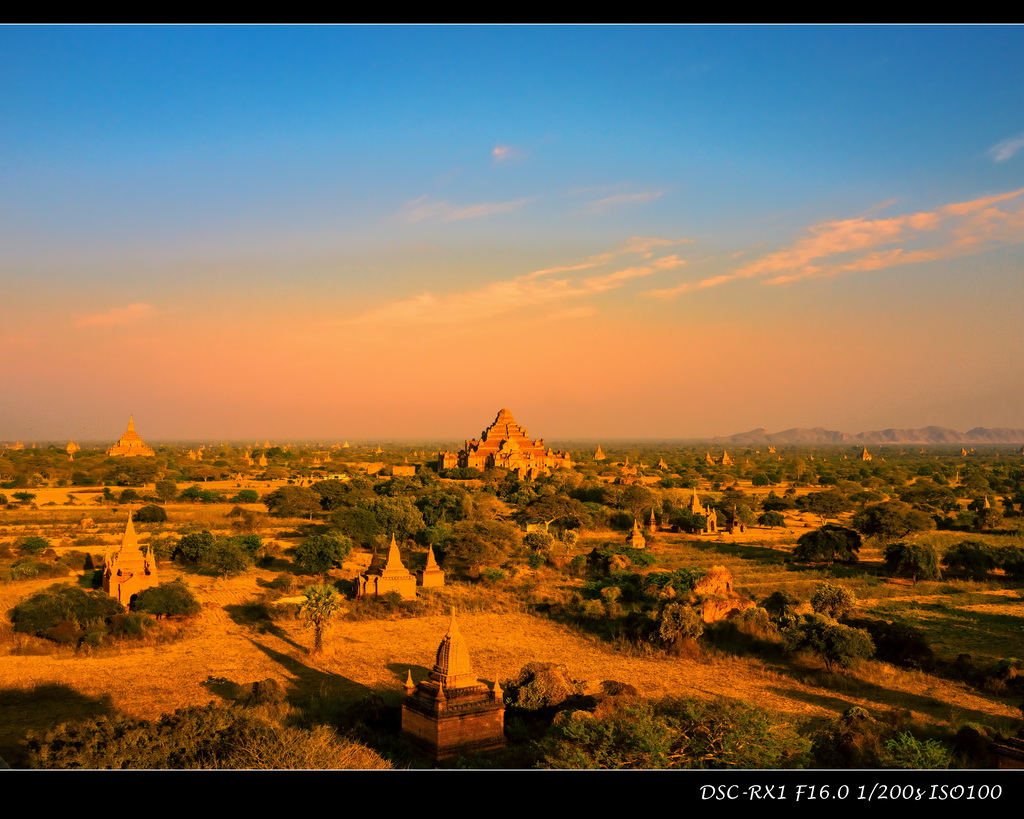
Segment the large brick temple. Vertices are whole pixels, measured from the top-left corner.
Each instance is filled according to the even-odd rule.
[[[466,440],[464,448],[459,453],[439,452],[439,469],[464,468],[476,468],[482,470],[493,467],[505,468],[514,471],[521,477],[535,477],[556,468],[571,468],[572,462],[568,452],[557,452],[545,447],[543,439],[531,440],[526,429],[516,422],[510,409],[502,408],[492,424],[482,432],[480,439]]]
[[[107,452],[107,456],[155,456],[154,450],[147,445],[136,431],[133,418],[130,416],[127,429],[118,441]]]

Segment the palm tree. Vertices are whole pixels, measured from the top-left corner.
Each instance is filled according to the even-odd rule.
[[[340,610],[342,606],[342,601],[334,587],[329,585],[315,585],[305,589],[305,601],[301,604],[300,613],[313,629],[314,633],[314,644],[313,653],[319,653],[322,647],[323,634],[330,621]]]

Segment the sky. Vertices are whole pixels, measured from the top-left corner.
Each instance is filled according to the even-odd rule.
[[[1024,427],[1024,27],[996,26],[4,26],[0,39],[0,440],[116,440],[131,414],[146,440],[475,438],[504,406],[534,435],[550,439],[693,438],[809,425],[854,432],[892,427]]]

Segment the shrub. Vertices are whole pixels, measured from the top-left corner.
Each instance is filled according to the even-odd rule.
[[[69,642],[81,636],[86,626],[94,622],[106,623],[113,616],[126,611],[122,605],[106,594],[89,593],[71,584],[58,584],[35,594],[15,606],[11,614],[14,631],[31,634],[62,642]]]
[[[857,532],[842,526],[827,524],[819,529],[802,535],[798,540],[792,558],[799,562],[852,563],[857,562],[862,539]]]
[[[282,725],[268,717],[263,709],[210,704],[206,706],[181,709],[153,721],[121,716],[103,717],[75,725],[64,724],[46,733],[30,732],[27,738],[28,763],[31,768],[146,769],[209,769],[213,768],[256,769],[378,769],[392,767],[389,763],[369,748],[341,737],[332,729],[322,726],[310,730]]]
[[[144,590],[136,597],[135,610],[155,615],[158,619],[165,616],[188,616],[196,614],[201,610],[201,605],[189,587],[182,580],[177,580]]]
[[[51,548],[50,542],[45,538],[38,536],[19,537],[15,542],[15,546],[19,553],[24,555],[35,556],[42,555],[44,551]]]
[[[134,520],[138,522],[147,523],[159,523],[166,522],[167,518],[166,512],[163,507],[153,504],[141,507],[134,514]]]
[[[919,740],[908,732],[903,732],[883,742],[884,751],[878,756],[881,767],[892,768],[925,769],[944,769],[949,767],[952,755],[950,749],[942,743],[935,740]]]
[[[820,615],[804,615],[801,622],[787,632],[786,641],[786,649],[793,652],[808,651],[823,660],[827,670],[832,671],[834,667],[851,668],[861,659],[868,659],[874,655],[874,645],[869,634],[865,631],[838,624]]]
[[[967,540],[959,543],[946,552],[942,559],[942,565],[971,579],[978,580],[983,580],[1001,564],[999,549],[984,542],[980,541]]]
[[[543,766],[555,768],[764,768],[801,767],[810,747],[809,742],[798,736],[792,726],[775,721],[767,712],[739,701],[724,700],[667,699],[658,701],[630,702],[603,716],[579,711],[557,718],[543,743]]]
[[[304,574],[324,574],[336,565],[340,565],[351,550],[352,544],[348,538],[322,534],[318,534],[307,538],[295,550],[295,564]]]
[[[857,601],[855,594],[849,589],[827,582],[818,585],[811,597],[810,602],[813,609],[816,613],[822,614],[834,619],[839,619],[856,605]]]

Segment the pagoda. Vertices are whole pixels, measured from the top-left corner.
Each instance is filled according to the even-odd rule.
[[[428,548],[427,559],[425,569],[416,571],[420,587],[438,587],[444,585],[445,572],[439,566],[437,562],[431,544]]]
[[[480,439],[466,440],[464,448],[458,453],[446,452],[439,453],[438,467],[442,470],[454,468],[476,468],[482,470],[494,467],[504,468],[516,472],[520,478],[530,478],[547,473],[554,468],[571,468],[572,462],[568,452],[557,452],[545,447],[543,439],[531,440],[526,429],[517,423],[509,409],[502,408],[491,425],[483,431]]]
[[[126,457],[137,456],[144,456],[155,457],[155,452],[142,439],[136,431],[132,415],[130,417],[126,431],[116,443],[107,452],[107,456],[122,456]]]
[[[416,599],[416,577],[408,571],[402,562],[394,535],[392,535],[386,562],[382,567],[378,558],[374,558],[368,571],[356,579],[356,596],[382,596],[391,592],[396,592],[405,600]]]
[[[132,513],[129,509],[126,527],[119,550],[116,554],[106,556],[102,585],[103,591],[127,607],[141,591],[158,585],[157,567],[151,546],[144,555],[139,545],[132,518]]]
[[[437,649],[435,664],[426,679],[414,684],[409,671],[402,706],[402,734],[416,749],[438,761],[461,755],[505,748],[503,691],[497,681],[491,687],[479,681],[474,675],[466,643],[458,628],[453,610],[448,630]]]

